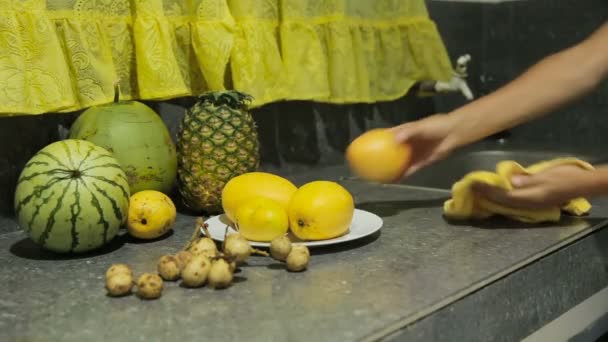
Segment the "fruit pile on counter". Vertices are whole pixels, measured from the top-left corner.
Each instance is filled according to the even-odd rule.
[[[114,239],[123,227],[135,239],[161,239],[173,229],[177,213],[175,198],[196,215],[192,218],[195,234],[176,255],[165,255],[158,260],[156,272],[144,273],[134,280],[133,272],[127,264],[114,264],[106,271],[106,289],[110,295],[120,296],[129,294],[134,285],[140,298],[159,298],[165,281],[181,280],[186,287],[197,287],[207,284],[215,288],[224,288],[231,284],[233,272],[253,253],[283,261],[289,271],[301,271],[307,268],[310,252],[301,242],[331,239],[346,234],[352,222],[355,207],[352,196],[345,188],[334,182],[322,180],[313,181],[298,187],[281,176],[259,171],[259,144],[255,123],[246,106],[251,97],[235,91],[203,94],[185,114],[175,144],[160,116],[146,105],[136,101],[121,101],[117,89],[114,103],[90,108],[83,112],[73,124],[67,139],[54,142],[38,151],[25,165],[18,180],[14,201],[17,222],[31,240],[44,249],[61,254],[85,253],[100,249]],[[224,215],[235,232],[212,240],[203,217]],[[252,241],[268,243],[269,252],[251,247]]]

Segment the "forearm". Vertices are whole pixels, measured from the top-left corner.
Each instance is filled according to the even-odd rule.
[[[513,81],[493,93],[468,104],[448,114],[455,122],[453,132],[450,137],[455,148],[465,145],[501,131],[535,119],[562,106],[587,93],[599,84],[608,71],[608,24],[606,24],[589,38],[576,46],[545,58]]]
[[[579,187],[581,192],[580,196],[585,197],[593,197],[604,196],[608,195],[608,164],[604,164],[596,167],[595,169],[589,172],[588,177],[581,177]]]

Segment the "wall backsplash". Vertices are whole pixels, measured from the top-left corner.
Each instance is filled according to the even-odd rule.
[[[454,57],[467,52],[473,56],[470,65],[470,85],[476,97],[489,93],[511,80],[544,57],[581,41],[608,19],[608,0],[530,0],[488,4],[460,2],[427,1],[430,14],[435,20],[450,54]],[[539,144],[557,141],[560,148],[582,147],[587,148],[600,148],[608,145],[608,93],[608,82],[604,82],[602,86],[588,96],[537,121],[523,125],[512,130],[509,139],[519,141]],[[437,98],[437,109],[441,111],[449,110],[460,103]]]
[[[536,0],[486,4],[462,2],[427,1],[430,14],[435,20],[453,59],[468,52],[473,58],[469,65],[469,84],[476,97],[490,92],[513,78],[542,57],[581,40],[608,17],[608,2],[604,0]],[[434,98],[421,98],[411,95],[392,102],[341,106],[303,102],[286,102],[272,104],[254,111],[260,134],[263,169],[272,171],[293,172],[323,165],[339,164],[343,162],[343,151],[352,138],[371,128],[394,125],[440,111],[447,111],[466,102],[460,94],[450,94]],[[527,142],[549,142],[559,137],[559,146],[608,146],[608,83],[590,96],[541,120],[514,129],[509,139]],[[45,145],[62,137],[62,127],[68,127],[78,113],[22,117],[0,118],[0,138],[3,144],[0,150],[0,216],[10,216],[12,212],[12,201],[15,183],[21,168],[34,153]],[[172,132],[176,133],[185,108],[192,99],[181,99],[160,103],[148,103],[159,112]]]

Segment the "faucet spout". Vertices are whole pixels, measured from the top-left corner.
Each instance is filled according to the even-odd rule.
[[[465,79],[458,76],[454,76],[448,82],[436,81],[434,88],[437,93],[455,92],[457,91],[462,93],[465,98],[469,101],[475,99]]]
[[[452,78],[448,81],[431,81],[421,82],[420,88],[421,92],[441,93],[452,92],[460,92],[469,101],[474,99],[473,94],[467,83],[466,78],[468,77],[467,70],[467,65],[470,61],[472,57],[468,54],[460,56],[457,60],[456,67],[453,72]]]

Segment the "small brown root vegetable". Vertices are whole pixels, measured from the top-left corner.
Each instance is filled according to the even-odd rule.
[[[233,258],[237,265],[244,263],[248,259],[252,252],[251,246],[247,240],[243,238],[227,238],[224,247],[224,253],[229,257]],[[232,234],[228,236],[233,236],[237,234]]]
[[[273,258],[280,261],[285,261],[292,249],[292,245],[290,239],[285,235],[274,239],[271,241],[270,248],[270,253]]]
[[[173,281],[179,279],[181,272],[178,259],[174,256],[168,255],[163,255],[159,260],[157,266],[157,270],[160,276],[165,280],[169,281]]]
[[[199,255],[193,257],[191,261],[186,265],[182,272],[182,284],[187,287],[200,287],[206,282],[211,269],[211,261],[207,256],[203,255]]]
[[[109,267],[105,274],[106,278],[107,279],[116,274],[126,274],[132,277],[133,273],[131,269],[128,265],[120,263],[121,264],[114,264]]]
[[[161,277],[156,274],[148,273],[144,273],[137,279],[137,294],[140,298],[145,299],[155,299],[160,297],[163,289],[163,281]]]
[[[215,243],[212,239],[208,238],[201,238],[193,243],[188,250],[194,255],[205,255],[210,258],[215,257],[218,253],[217,247]]]
[[[192,252],[186,251],[179,251],[175,256],[178,262],[178,267],[179,265],[180,270],[183,270],[186,265],[192,260],[193,256]]]
[[[307,247],[303,245],[293,245],[291,251],[286,259],[287,268],[289,271],[296,272],[302,271],[307,268],[310,257],[310,253]]]
[[[226,260],[222,259],[218,259],[213,262],[208,276],[208,281],[210,286],[217,289],[225,288],[231,285],[233,278],[233,274],[230,270],[230,265]]]
[[[118,297],[119,296],[124,296],[130,293],[133,286],[133,279],[130,273],[117,273],[113,274],[106,279],[106,288],[110,296]]]

